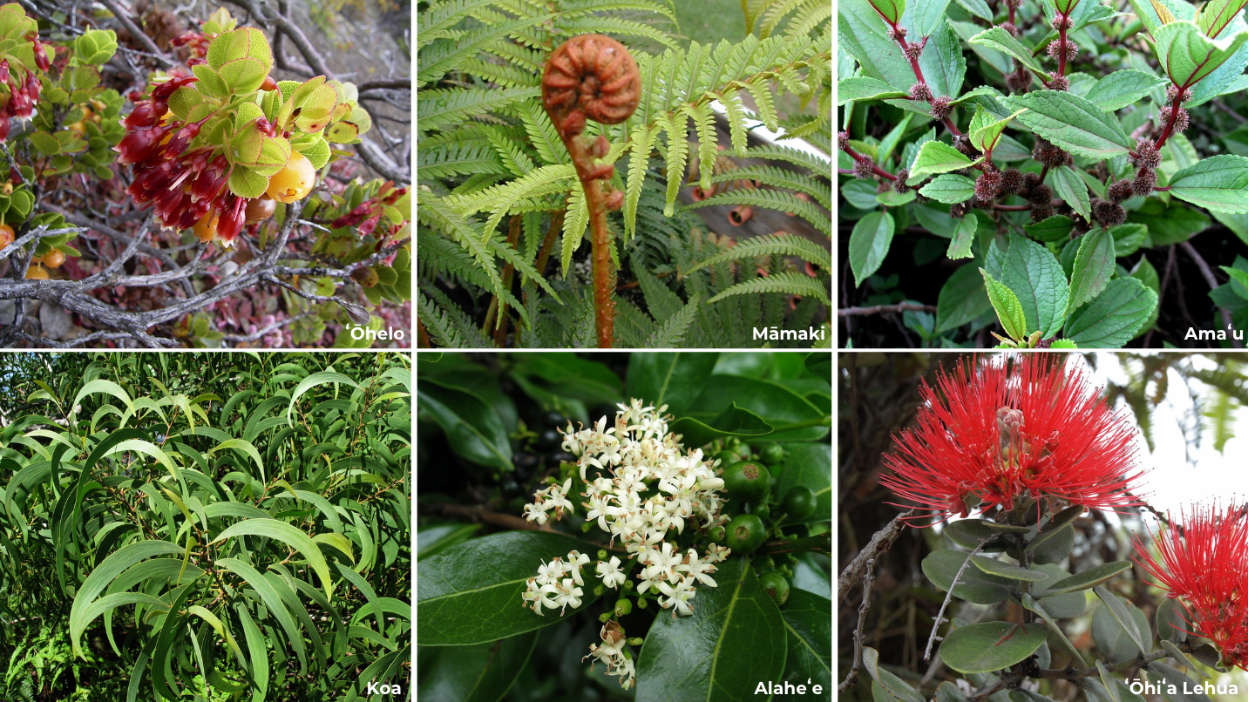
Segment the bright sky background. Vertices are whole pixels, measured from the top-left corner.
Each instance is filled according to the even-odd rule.
[[[1244,408],[1236,409],[1233,436],[1227,441],[1222,454],[1214,449],[1212,431],[1204,430],[1198,450],[1187,460],[1185,438],[1180,426],[1194,423],[1187,387],[1178,373],[1171,371],[1167,396],[1153,411],[1155,451],[1151,454],[1143,437],[1138,439],[1142,467],[1149,469],[1145,478],[1147,501],[1158,510],[1166,513],[1170,508],[1175,514],[1182,506],[1188,510],[1192,503],[1210,501],[1215,495],[1223,498],[1225,505],[1232,496],[1244,502],[1250,494],[1250,470],[1246,467],[1250,453],[1250,413]],[[1122,385],[1129,379],[1113,353],[1098,354],[1098,368],[1089,374],[1101,386],[1109,381]],[[1196,355],[1191,361],[1197,368],[1214,369],[1216,364],[1207,358]]]

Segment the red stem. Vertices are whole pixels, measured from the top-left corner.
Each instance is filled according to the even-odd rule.
[[[866,163],[870,164],[874,174],[892,181],[897,181],[897,176],[886,171],[878,166],[868,157],[853,150],[850,146],[845,146],[843,151],[860,163]],[[854,170],[848,173],[853,174]]]
[[[1057,77],[1063,77],[1066,69],[1067,39],[1067,30],[1064,28],[1067,22],[1067,16],[1064,14],[1064,22],[1060,24],[1059,35],[1059,47],[1058,68]]]
[[[603,180],[595,171],[594,156],[579,135],[561,135],[581,182],[588,209],[592,236],[592,256],[596,318],[596,336],[599,348],[612,348],[614,344],[614,329],[615,307],[612,293],[616,286],[616,276],[611,264],[610,251],[611,241],[606,222],[606,206],[601,184]]]
[[[1159,138],[1154,145],[1156,150],[1161,148],[1169,137],[1172,132],[1175,122],[1178,116],[1181,105],[1180,95],[1184,92],[1185,88],[1178,88],[1178,93],[1177,98],[1173,100],[1171,112],[1168,123]]]
[[[902,35],[901,29],[896,22],[891,21],[878,11],[876,13],[891,27],[894,40],[898,45],[911,66],[918,82],[928,87],[918,62],[918,58],[912,58],[907,55],[906,42]],[[962,134],[949,117],[941,120],[953,136],[961,136]],[[928,37],[923,37],[921,44],[922,48],[927,45]],[[928,101],[932,104],[932,98]]]

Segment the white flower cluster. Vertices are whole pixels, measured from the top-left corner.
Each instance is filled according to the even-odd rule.
[[[626,640],[625,634],[618,622],[608,622],[601,629],[602,645],[590,644],[590,653],[582,659],[594,657],[597,662],[605,663],[608,675],[615,675],[621,677],[621,687],[628,689],[634,684],[635,670],[632,659],[625,650]]]
[[[724,481],[715,472],[717,461],[705,459],[700,449],[686,451],[679,443],[680,437],[670,434],[664,407],[645,406],[637,399],[629,405],[619,404],[614,426],[609,428],[605,416],[592,427],[574,430],[571,424],[564,432],[563,449],[576,456],[580,476],[587,486],[582,505],[587,511],[586,520],[610,535],[609,544],[619,540],[627,552],[625,564],[617,556],[596,563],[595,573],[606,589],[618,589],[626,583],[634,559],[641,568],[637,574],[639,595],[653,590],[661,607],[674,610],[672,616],[693,614],[692,600],[697,583],[716,588],[715,565],[727,559],[731,549],[711,543],[702,557],[696,548],[683,549],[667,539],[673,529],[679,536],[693,519],[707,530],[729,521],[722,513]],[[530,579],[524,597],[525,605],[541,615],[541,610],[581,606],[581,565],[590,559],[573,551],[567,563],[558,558],[540,567],[538,576]],[[632,685],[634,670],[620,625],[609,621],[602,631],[603,644],[591,646],[591,656],[607,665],[609,674],[621,676],[624,688]],[[572,478],[536,492],[534,503],[524,506],[525,519],[545,525],[549,511],[557,521],[573,509],[567,498],[572,485]]]
[[[582,566],[589,563],[590,557],[573,550],[568,553],[568,562],[557,556],[549,563],[544,563],[539,567],[538,574],[527,581],[527,589],[523,596],[526,606],[531,608],[542,617],[542,607],[549,609],[560,608],[563,616],[565,606],[571,606],[575,609],[581,606],[582,587],[584,583],[581,573]]]

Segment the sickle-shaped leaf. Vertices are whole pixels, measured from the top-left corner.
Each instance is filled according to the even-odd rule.
[[[261,536],[277,540],[300,552],[308,561],[321,580],[327,597],[331,597],[332,581],[328,565],[319,548],[307,534],[286,522],[273,519],[248,519],[237,523],[220,533],[211,543],[216,543],[238,536]]]
[[[119,399],[124,404],[128,411],[128,413],[132,413],[134,408],[132,400],[126,391],[114,382],[103,379],[97,379],[85,384],[79,391],[75,397],[71,407],[77,406],[82,398],[89,394],[98,393],[104,393],[109,394]]]
[[[206,453],[210,456],[216,453],[228,449],[234,449],[239,451],[251,458],[259,469],[262,482],[267,480],[263,463],[260,454],[251,442],[241,439],[230,439],[221,443]]]
[[[663,611],[654,621],[639,655],[636,702],[652,702],[678,699],[741,702],[753,700],[758,683],[777,681],[783,673],[786,654],[786,635],[781,613],[763,588],[751,567],[737,557],[722,563],[715,575],[716,588],[699,585],[691,602],[695,615],[674,617]]]
[[[316,385],[331,383],[344,383],[356,389],[360,386],[351,378],[336,372],[323,371],[309,375],[298,384],[291,396],[287,412],[288,424],[293,425],[291,415],[294,405],[300,396]]]
[[[115,578],[134,564],[152,557],[177,553],[181,555],[184,548],[166,541],[144,541],[123,547],[104,560],[84,581],[71,606],[70,620],[71,630],[83,631],[86,627],[83,618],[88,606]],[[77,645],[76,640],[72,640],[72,645],[75,655],[81,655],[81,650]]]
[[[72,648],[76,651],[80,650],[78,643],[82,634],[95,619],[105,613],[122,606],[138,604],[146,604],[163,609],[168,609],[168,603],[156,597],[142,593],[126,592],[106,596],[92,602],[84,608],[76,617],[71,620],[71,628],[70,632]]]
[[[303,636],[279,593],[261,573],[248,563],[232,558],[223,558],[215,561],[216,566],[236,574],[249,584],[259,596],[269,612],[278,622],[287,635],[288,643],[294,648],[301,665],[301,674],[305,674],[307,666],[306,649]]]

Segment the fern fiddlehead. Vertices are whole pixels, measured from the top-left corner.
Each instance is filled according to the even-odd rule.
[[[593,236],[592,245],[597,343],[602,348],[613,347],[615,273],[611,266],[610,238],[606,221],[606,211],[620,208],[624,201],[624,193],[611,189],[608,183],[614,169],[611,163],[594,163],[608,154],[609,146],[604,135],[592,140],[582,135],[588,119],[604,124],[620,124],[636,111],[641,94],[641,76],[636,63],[624,45],[604,35],[590,34],[572,38],[557,48],[546,61],[541,82],[543,105],[570,155],[585,194]]]

